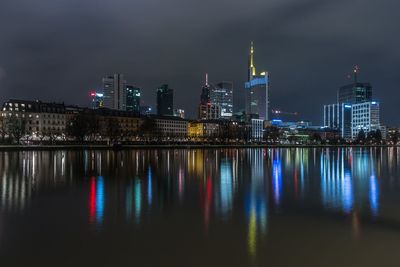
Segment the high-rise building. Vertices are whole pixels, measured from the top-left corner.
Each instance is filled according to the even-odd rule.
[[[173,89],[169,88],[168,84],[164,84],[158,88],[157,91],[157,115],[163,115],[172,116],[174,115],[173,110]]]
[[[367,102],[372,100],[372,86],[368,83],[362,83],[356,82],[351,84],[340,87],[338,91],[338,103],[344,103],[353,104],[358,103]]]
[[[371,101],[369,102],[365,102],[352,105],[352,137],[357,138],[359,131],[363,130],[366,134],[371,131],[375,131],[381,128],[380,125],[380,110],[379,103],[375,101]]]
[[[219,106],[221,111],[221,117],[225,118],[229,118],[232,117],[233,113],[233,84],[234,83],[225,81],[223,82],[217,83],[217,85],[211,87],[210,95],[211,103],[212,103]]]
[[[220,110],[220,106],[212,104],[213,103],[208,103],[204,104],[200,104],[199,107],[199,119],[202,120],[219,119],[220,117],[221,112]]]
[[[103,78],[103,85],[104,103],[104,107],[112,109],[121,110],[126,110],[126,82],[124,79],[123,74],[114,74],[114,75]]]
[[[183,119],[185,119],[185,111],[182,109],[174,109],[174,115],[175,117],[179,117]]]
[[[246,106],[246,113],[258,115],[259,119],[265,120],[269,120],[269,74],[266,72],[262,72],[257,74],[254,62],[254,49],[253,42],[251,42],[249,57],[248,68],[248,80],[245,84]]]
[[[372,101],[372,86],[368,83],[362,83],[358,82],[359,67],[357,65],[352,69],[353,74],[354,82],[350,84],[340,87],[338,91],[337,98],[337,102],[340,103],[354,104],[357,103],[369,102]]]
[[[341,137],[345,139],[351,139],[352,137],[351,127],[352,115],[352,104],[347,104],[341,103],[343,104],[336,104],[324,105],[324,127],[329,127],[327,128],[333,129],[340,130]]]
[[[202,86],[202,90],[200,98],[200,104],[206,104],[211,102],[211,86],[208,81],[208,74],[206,74],[205,79],[205,83],[203,87]]]
[[[141,92],[140,88],[134,86],[128,85],[126,87],[126,110],[128,111],[132,111],[138,113],[140,113],[140,108]]]
[[[220,105],[213,103],[212,98],[212,94],[216,99],[217,97],[218,96],[214,93],[215,89],[214,86],[210,85],[208,81],[208,74],[206,74],[205,79],[205,83],[203,87],[202,88],[198,113],[198,116],[200,120],[214,119],[217,119],[221,117],[221,110]]]
[[[104,106],[104,97],[103,93],[95,92],[91,92],[90,95],[91,96],[92,108],[95,109],[100,108]]]

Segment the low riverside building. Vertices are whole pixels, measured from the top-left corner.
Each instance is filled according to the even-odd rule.
[[[109,125],[109,119],[114,120],[114,124],[116,122],[120,130],[120,135],[123,137],[131,137],[139,135],[140,128],[143,122],[143,119],[137,116],[137,112],[133,111],[125,111],[108,109],[104,108],[99,109],[95,110],[95,116],[99,119],[100,131],[101,134],[106,135],[108,128],[113,125]]]
[[[144,120],[134,111],[115,110],[107,108],[101,108],[95,109],[83,108],[75,106],[67,106],[66,109],[67,124],[72,127],[75,118],[80,115],[82,120],[87,123],[87,129],[81,134],[89,135],[92,140],[118,139],[120,140],[129,141],[135,139],[139,134]]]
[[[41,136],[50,135],[61,135],[65,133],[66,121],[66,114],[65,105],[62,103],[49,103],[38,101],[31,101],[10,99],[10,100],[4,103],[1,111],[2,123],[3,127],[9,128],[22,127],[19,131],[25,135]]]
[[[181,138],[185,138],[187,137],[188,129],[188,121],[179,117],[169,116],[153,116],[149,117],[154,121],[156,135],[161,136],[159,137]]]
[[[264,121],[265,120],[259,119],[251,119],[250,122],[250,138],[254,140],[261,140],[263,139]]]
[[[220,128],[220,121],[216,121],[213,120],[209,121],[193,121],[188,123],[188,137],[191,138],[215,138],[219,136]]]
[[[79,131],[82,138],[86,136],[83,140],[97,140],[106,139],[112,135],[115,139],[128,140],[135,138],[140,134],[140,130],[143,123],[143,119],[139,117],[137,113],[132,111],[127,111],[115,110],[104,108],[93,109],[75,106],[67,106],[62,103],[48,103],[40,101],[36,101],[16,100],[12,99],[4,103],[0,115],[0,123],[1,135],[19,139],[25,135],[29,140],[55,140],[67,136],[74,138],[73,134],[67,133],[74,120],[78,116],[82,116],[85,128]]]

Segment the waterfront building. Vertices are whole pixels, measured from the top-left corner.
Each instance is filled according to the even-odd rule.
[[[141,91],[139,87],[136,87],[131,85],[127,85],[126,88],[126,110],[134,112],[138,114],[140,113],[140,107],[141,95]]]
[[[342,103],[340,104],[336,104],[324,105],[324,127],[340,131],[341,137],[345,139],[351,139],[352,137],[351,125],[352,121],[352,104]]]
[[[133,111],[126,111],[114,110],[105,108],[101,108],[96,110],[93,114],[98,121],[99,125],[99,136],[108,136],[110,130],[110,120],[112,121],[112,125],[118,125],[118,133],[121,138],[127,140],[131,139],[139,134],[140,128],[143,123],[143,118],[138,117],[137,112]]]
[[[155,128],[158,135],[167,137],[176,138],[184,138],[187,136],[188,128],[188,121],[180,118],[179,117],[169,116],[155,116],[151,118],[153,118],[155,123]]]
[[[367,102],[355,104],[352,105],[352,137],[356,139],[362,129],[366,134],[371,131],[375,131],[381,128],[380,121],[380,110],[379,103],[375,101],[370,101],[372,102]]]
[[[193,138],[213,138],[218,137],[219,133],[220,123],[217,121],[193,121],[188,123],[188,137]]]
[[[248,80],[245,84],[245,90],[246,114],[254,114],[258,115],[259,119],[265,120],[269,120],[269,76],[268,72],[262,72],[257,75],[256,68],[254,62],[254,49],[253,42],[251,42],[248,65]]]
[[[173,89],[169,88],[168,84],[162,84],[157,90],[157,115],[162,116],[172,116],[174,115],[173,110]]]
[[[118,73],[113,75],[105,77],[102,81],[103,85],[103,97],[104,107],[107,108],[119,110],[126,110],[126,82],[123,75]]]
[[[204,136],[203,129],[203,124],[204,123],[200,122],[193,121],[188,123],[188,137],[191,138],[201,138]]]
[[[8,127],[15,127],[14,124],[18,124],[18,127],[23,127],[22,133],[29,135],[39,136],[50,135],[48,136],[62,135],[65,131],[66,122],[65,109],[65,105],[62,103],[49,103],[38,101],[31,101],[11,99],[4,103],[2,109],[1,114],[3,123]]]
[[[381,125],[380,127],[381,135],[382,139],[385,140],[387,139],[388,135],[388,131],[386,126],[385,125]]]
[[[260,119],[251,119],[250,122],[250,129],[251,139],[258,140],[262,140],[263,138],[263,130],[264,126],[263,124],[264,120]]]
[[[225,81],[223,82],[217,83],[216,86],[212,86],[210,92],[210,97],[211,103],[220,107],[221,117],[224,118],[231,118],[233,114],[233,84],[234,83]]]

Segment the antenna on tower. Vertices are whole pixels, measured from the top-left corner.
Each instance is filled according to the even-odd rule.
[[[358,74],[360,70],[359,66],[358,65],[354,65],[353,70],[353,75],[355,84],[356,83],[358,82]]]
[[[208,80],[208,73],[206,73],[205,76],[205,85],[208,86],[209,85]]]

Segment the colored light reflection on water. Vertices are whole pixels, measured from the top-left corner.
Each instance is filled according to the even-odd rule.
[[[105,197],[104,188],[104,179],[101,175],[97,178],[96,185],[96,222],[98,225],[102,224],[104,215],[104,206],[105,202],[104,197]]]
[[[232,179],[231,162],[226,159],[225,159],[221,161],[220,174],[220,188],[221,210],[221,216],[226,217],[227,217],[229,213],[232,208],[232,204],[233,190]]]
[[[370,191],[369,198],[370,202],[371,212],[374,216],[377,216],[378,214],[378,207],[379,195],[379,191],[377,179],[373,174],[370,178]]]
[[[277,158],[273,160],[272,173],[273,177],[272,182],[273,191],[275,204],[278,205],[280,204],[280,200],[282,196],[282,169],[281,162],[280,158]],[[280,155],[276,156],[279,157],[279,156]]]
[[[148,172],[148,182],[147,187],[148,189],[147,191],[148,203],[150,207],[152,203],[152,173],[151,168],[149,165]]]
[[[17,252],[29,255],[30,262],[45,262],[44,266],[50,266],[50,260],[38,256],[45,250],[54,255],[69,256],[74,263],[78,262],[78,254],[87,263],[89,258],[79,252],[93,249],[89,254],[99,266],[107,261],[105,257],[115,258],[124,263],[131,263],[133,257],[138,266],[159,266],[158,258],[167,266],[225,266],[268,266],[336,266],[326,261],[334,256],[337,266],[362,262],[362,266],[387,266],[388,260],[398,256],[392,251],[400,245],[397,228],[400,223],[400,213],[396,208],[400,202],[400,151],[395,148],[385,149],[365,148],[341,149],[266,149],[225,149],[105,151],[86,151],[0,152],[0,246],[0,255],[5,266],[26,266],[31,265],[15,256]],[[307,251],[315,251],[313,258],[318,264],[307,259]],[[96,233],[85,234],[95,226]],[[37,246],[28,246],[33,239]],[[294,257],[280,257],[286,253]],[[185,255],[187,263],[180,262]],[[347,253],[354,249],[358,254]],[[43,223],[46,227],[38,230]]]

